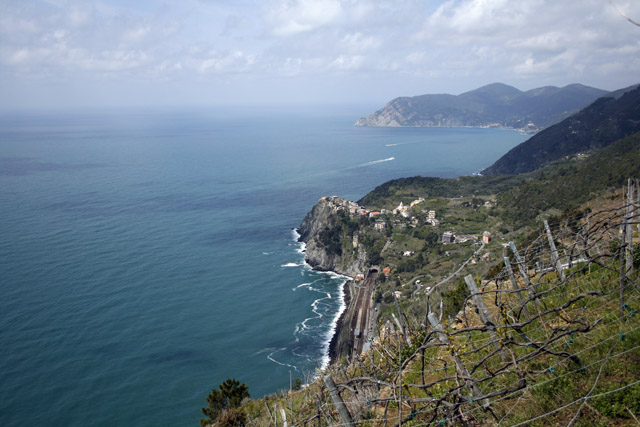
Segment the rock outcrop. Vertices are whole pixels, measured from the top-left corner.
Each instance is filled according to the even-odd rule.
[[[352,277],[367,271],[366,264],[366,251],[362,245],[354,245],[345,244],[346,248],[339,253],[330,250],[323,242],[321,238],[321,232],[332,229],[341,219],[337,212],[345,210],[346,203],[352,203],[336,197],[322,197],[303,220],[298,230],[300,236],[299,240],[306,243],[306,260],[314,269],[322,271],[333,271],[337,273]]]

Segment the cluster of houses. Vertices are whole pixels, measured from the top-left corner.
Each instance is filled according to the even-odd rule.
[[[358,205],[356,202],[348,200],[335,196],[321,198],[321,200],[325,200],[331,202],[334,207],[334,211],[344,211],[348,212],[350,216],[361,215],[366,215],[370,214],[370,210]]]
[[[402,202],[393,210],[382,209],[379,211],[373,211],[359,205],[355,202],[335,196],[321,198],[332,203],[335,211],[347,211],[351,218],[359,216],[367,216],[370,218],[375,218],[384,215],[398,215],[411,221],[416,226],[419,222],[416,217],[412,217],[410,209],[419,204],[424,202],[425,198],[419,198],[406,205]],[[440,222],[435,218],[436,214],[433,210],[428,212],[428,216],[424,221],[435,226]],[[374,225],[375,230],[382,231],[386,229],[387,225],[385,221],[377,221]]]
[[[398,215],[404,218],[410,219],[414,225],[418,225],[418,219],[411,216],[410,209],[426,200],[423,198],[419,198],[406,205],[401,201],[397,207],[391,211],[384,209],[377,211],[372,211],[357,204],[356,202],[344,199],[336,196],[322,198],[332,202],[336,211],[347,211],[351,217],[358,216],[367,216],[370,218],[375,218],[382,215]],[[441,242],[446,245],[448,244],[461,243],[472,241],[477,241],[479,237],[472,235],[458,235],[451,231],[445,231],[442,236]],[[436,210],[429,210],[424,222],[433,226],[438,226],[440,223],[436,216]],[[387,228],[387,222],[380,220],[375,222],[374,229],[381,232]],[[491,239],[491,232],[485,231],[482,237],[483,243],[489,243]]]

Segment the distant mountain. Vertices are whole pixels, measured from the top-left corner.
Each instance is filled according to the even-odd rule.
[[[523,92],[513,87],[500,83],[494,83],[456,96],[447,94],[438,94],[396,98],[380,110],[356,121],[355,126],[398,126],[431,127],[467,126],[480,127],[498,127],[518,129],[535,132],[561,120],[607,93],[606,91],[578,84],[574,84],[561,88],[550,86],[538,88]]]
[[[535,170],[554,160],[599,148],[605,147],[615,141],[640,131],[640,87],[636,85],[631,87],[614,92],[599,99],[579,112],[540,132],[511,150],[482,173],[486,175],[505,174],[517,174]]]

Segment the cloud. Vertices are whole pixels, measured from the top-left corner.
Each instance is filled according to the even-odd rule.
[[[342,9],[342,3],[338,0],[281,0],[272,7],[268,14],[269,18],[272,23],[271,33],[277,36],[292,36],[301,33],[312,31],[332,23],[341,15]]]
[[[335,69],[341,71],[356,70],[360,68],[364,62],[364,57],[359,55],[340,55],[329,64],[329,68]]]
[[[266,87],[277,82],[281,97],[313,99],[312,92],[323,100],[332,95],[339,99],[362,96],[398,96],[400,90],[407,95],[435,92],[457,93],[499,80],[525,89],[549,84],[560,85],[577,82],[608,88],[636,83],[640,68],[640,28],[629,23],[608,1],[561,2],[549,0],[442,0],[431,2],[416,0],[184,0],[117,2],[98,0],[32,0],[28,2],[3,2],[0,6],[0,62],[1,92],[29,86],[34,81],[55,80],[60,87],[71,87],[79,80],[100,84],[103,79],[127,87],[161,81],[163,90],[169,85],[191,89],[196,95],[201,87],[223,80],[237,85],[236,90],[243,93],[245,79]],[[640,1],[616,0],[615,4],[629,16],[640,21]],[[310,91],[304,97],[299,88]]]
[[[250,54],[246,54],[241,51],[235,51],[227,53],[209,52],[208,57],[199,64],[197,68],[199,72],[204,73],[210,72],[221,73],[243,73],[251,70],[251,68],[256,62],[256,57]]]

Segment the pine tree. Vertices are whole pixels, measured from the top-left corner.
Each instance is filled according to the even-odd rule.
[[[250,397],[247,385],[234,379],[228,378],[210,393],[206,398],[207,406],[202,408],[203,414],[209,418],[201,419],[201,426],[209,425],[216,421],[221,414],[227,409],[236,408],[240,405],[243,399]]]

